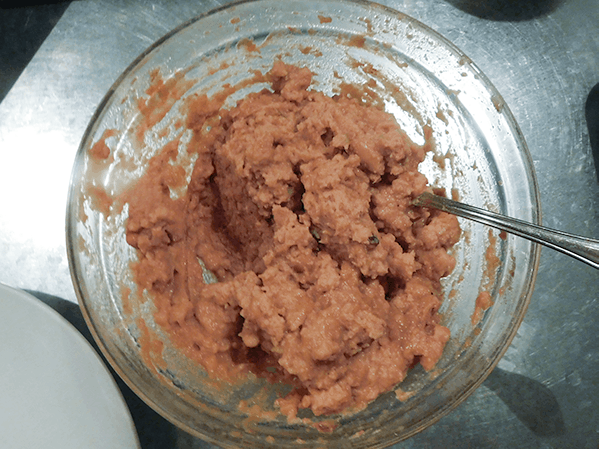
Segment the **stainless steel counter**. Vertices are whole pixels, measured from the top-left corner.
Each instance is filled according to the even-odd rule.
[[[186,19],[228,2],[224,1],[137,1],[98,0],[73,2],[0,106],[0,282],[39,294],[76,302],[66,258],[64,227],[67,188],[73,159],[86,125],[106,91],[128,64],[155,40]],[[595,0],[486,0],[391,0],[382,2],[412,16],[435,29],[463,50],[497,87],[519,123],[532,155],[540,184],[544,225],[599,239],[599,184],[585,114],[599,121],[599,106],[586,101],[593,86],[599,82],[599,3]],[[496,447],[525,448],[566,447],[599,447],[599,271],[544,248],[533,300],[517,336],[496,370],[466,402],[439,423],[396,448]],[[160,429],[167,429],[170,447],[211,447],[162,422]],[[136,420],[142,442],[152,448],[152,438],[142,438],[157,427],[140,418]],[[599,123],[591,122],[591,130],[596,133]]]

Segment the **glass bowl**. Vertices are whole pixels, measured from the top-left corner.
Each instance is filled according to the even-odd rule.
[[[365,91],[392,113],[414,142],[423,143],[423,125],[431,125],[437,146],[420,167],[433,186],[445,189],[460,200],[534,223],[540,222],[539,196],[531,159],[520,131],[499,93],[467,56],[438,34],[410,17],[380,5],[359,1],[296,1],[262,0],[232,4],[188,21],[162,38],[136,59],[108,91],[87,128],[74,163],[67,209],[67,245],[72,277],[84,316],[101,350],[117,372],[138,395],[164,417],[195,436],[225,447],[386,447],[425,429],[464,400],[488,375],[510,344],[526,311],[536,275],[540,249],[532,243],[462,220],[463,237],[453,250],[457,263],[454,272],[444,280],[443,322],[453,334],[434,370],[413,369],[397,390],[382,395],[362,411],[344,415],[316,417],[304,412],[302,420],[289,424],[271,403],[283,387],[250,376],[245,383],[227,385],[210,379],[202,369],[184,356],[154,322],[152,300],[135,285],[130,264],[138,256],[125,240],[126,207],[117,200],[144,173],[149,159],[174,136],[181,123],[179,107],[189,93],[216,93],[226,84],[236,85],[250,78],[256,70],[266,73],[277,57],[315,72],[314,89],[335,95],[343,82],[368,87]],[[157,99],[156,89],[148,89],[158,74],[183,90],[171,98]],[[478,293],[489,291],[493,304],[479,320],[473,318]],[[141,109],[155,100],[167,109],[148,123]],[[229,104],[264,85],[250,85],[229,97]],[[109,159],[95,157],[104,144],[111,151]],[[256,415],[253,403],[261,402],[264,411]],[[174,162],[188,166],[190,161],[184,157]]]

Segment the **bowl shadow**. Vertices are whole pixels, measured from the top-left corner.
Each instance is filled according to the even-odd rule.
[[[495,21],[526,21],[545,16],[555,10],[564,0],[445,0],[450,4],[459,9],[467,13],[478,17],[484,19]]]
[[[564,434],[566,430],[562,413],[558,402],[551,390],[539,382],[522,375],[505,371],[499,368],[495,368],[483,384],[497,395],[523,424],[537,436],[556,436]]]
[[[594,164],[597,180],[599,183],[599,82],[589,92],[585,105],[585,115],[589,136],[590,143]]]

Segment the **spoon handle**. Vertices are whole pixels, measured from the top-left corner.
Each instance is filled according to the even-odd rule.
[[[430,207],[475,221],[489,226],[503,230],[548,247],[573,257],[599,270],[599,240],[579,236],[547,228],[468,205],[440,196],[425,192],[413,200],[412,204],[416,206]]]

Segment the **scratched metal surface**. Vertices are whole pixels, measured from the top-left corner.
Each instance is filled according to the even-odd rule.
[[[69,274],[65,248],[64,217],[69,176],[76,149],[93,111],[118,75],[144,49],[176,25],[227,1],[137,1],[100,0],[73,2],[2,103],[0,109],[0,282],[30,291],[42,298],[62,299],[73,306],[76,300]],[[599,3],[594,0],[486,0],[391,0],[382,2],[412,16],[441,33],[468,54],[497,87],[519,123],[532,154],[540,185],[544,225],[592,237],[599,237],[599,188],[591,141],[599,146],[599,93],[588,95],[599,80]],[[545,248],[542,253],[537,284],[528,312],[517,336],[496,370],[466,402],[439,423],[395,448],[498,447],[534,448],[557,447],[599,447],[599,271]],[[137,404],[132,411],[144,447],[211,447],[177,429]]]

